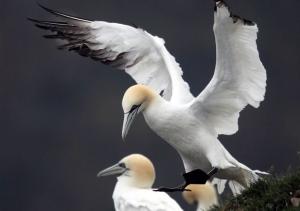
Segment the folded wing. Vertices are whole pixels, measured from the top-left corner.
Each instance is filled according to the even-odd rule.
[[[266,71],[260,60],[256,42],[258,29],[256,24],[251,21],[241,18],[232,14],[229,10],[227,5],[222,1],[216,1],[214,31],[216,43],[216,65],[214,74],[212,79],[207,86],[194,101],[191,105],[191,109],[207,124],[213,129],[216,134],[224,134],[228,135],[233,134],[238,130],[238,121],[239,113],[245,106],[250,105],[257,108],[264,99],[266,84]]]
[[[163,91],[164,98],[175,103],[184,103],[189,102],[194,98],[190,92],[188,84],[182,79],[183,72],[173,56],[168,52],[164,45],[164,40],[158,37],[153,36],[142,29],[133,27],[126,25],[101,21],[90,21],[70,16],[41,6],[43,9],[59,17],[60,21],[43,21],[32,19],[28,19],[34,22],[37,27],[54,32],[44,36],[45,38],[62,40],[66,42],[57,48],[76,52],[82,56],[91,58],[95,60],[122,70],[129,74],[137,83],[148,85],[154,89],[159,93]]]

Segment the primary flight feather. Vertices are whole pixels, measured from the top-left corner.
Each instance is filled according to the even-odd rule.
[[[54,34],[46,35],[43,37],[53,39],[60,39],[67,42],[57,48],[76,52],[82,56],[88,57],[119,69],[124,70],[138,83],[148,85],[158,92],[164,90],[164,99],[174,101],[172,102],[185,103],[193,99],[193,97],[189,90],[189,86],[182,78],[182,71],[175,59],[166,49],[164,45],[164,40],[156,36],[151,35],[143,29],[121,24],[102,21],[90,21],[72,17],[50,9],[40,6],[47,11],[57,16],[63,20],[59,22],[55,21],[41,21],[30,18],[29,20],[33,21],[37,27],[54,32]]]

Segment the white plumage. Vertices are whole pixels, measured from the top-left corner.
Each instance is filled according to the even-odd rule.
[[[138,154],[132,154],[124,158],[116,164],[100,172],[99,172],[98,176],[103,176],[116,175],[118,178],[113,194],[113,198],[116,211],[183,211],[180,207],[170,196],[165,193],[160,192],[156,192],[151,189],[155,179],[155,172],[154,167],[152,163],[149,159],[142,155]]]
[[[258,28],[256,24],[252,22],[231,14],[226,4],[222,1],[217,1],[215,11],[214,31],[216,42],[216,65],[214,74],[212,79],[205,89],[195,98],[190,92],[188,84],[182,79],[182,70],[171,54],[166,50],[163,40],[141,29],[125,25],[100,21],[89,21],[71,17],[45,8],[48,11],[63,18],[66,22],[53,22],[32,20],[39,27],[57,32],[46,37],[66,40],[67,43],[59,48],[76,51],[81,55],[86,56],[126,71],[137,83],[142,85],[132,87],[125,93],[122,105],[125,112],[122,137],[125,137],[134,118],[139,112],[143,112],[146,121],[150,127],[154,131],[176,149],[182,158],[186,171],[190,171],[199,168],[208,171],[212,166],[220,169],[214,181],[218,186],[218,191],[222,193],[226,180],[232,180],[228,183],[235,195],[252,182],[258,179],[257,171],[253,171],[246,166],[238,162],[224,147],[218,140],[218,134],[231,135],[238,131],[238,119],[240,111],[248,104],[256,108],[264,98],[266,85],[266,71],[260,60],[256,44]],[[161,97],[157,94],[162,92]]]
[[[37,27],[56,32],[55,34],[45,35],[44,38],[55,39],[60,39],[67,42],[57,48],[64,49],[76,52],[83,56],[92,58],[93,59],[123,70],[127,73],[138,83],[148,85],[158,92],[164,90],[164,99],[176,102],[186,103],[193,99],[193,97],[189,90],[189,86],[182,78],[183,72],[173,56],[168,52],[164,45],[164,40],[156,36],[151,35],[143,29],[121,24],[102,21],[91,21],[73,17],[41,6],[47,11],[62,18],[64,22],[45,21],[41,21],[29,18],[33,21]]]
[[[139,189],[125,186],[119,182],[116,185],[113,195],[114,202],[116,211],[182,211],[178,204],[165,193],[161,192],[155,192],[151,189]]]
[[[225,5],[219,2],[217,11],[215,14],[214,30],[216,42],[216,65],[214,75],[212,79],[208,85],[192,103],[192,108],[194,112],[204,118],[211,127],[214,128],[216,134],[223,134],[230,135],[235,133],[238,129],[238,122],[239,112],[248,104],[256,108],[259,106],[260,102],[264,100],[266,81],[266,72],[264,67],[260,60],[256,43],[258,29],[256,24],[239,18],[230,17],[231,15]]]

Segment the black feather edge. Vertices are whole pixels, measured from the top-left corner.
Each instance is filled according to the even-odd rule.
[[[214,11],[217,12],[217,9],[222,7],[226,7],[228,10],[233,21],[233,23],[237,23],[239,20],[245,25],[252,26],[256,25],[256,23],[252,21],[241,17],[232,13],[229,6],[228,5],[225,1],[221,0],[214,0],[215,2],[215,4]]]
[[[82,22],[89,23],[93,22],[91,21],[77,17],[72,16],[64,13],[62,13],[58,11],[56,11],[52,9],[48,8],[44,6],[39,3],[37,3],[39,7],[40,7],[46,11],[54,15],[65,18],[70,20]]]

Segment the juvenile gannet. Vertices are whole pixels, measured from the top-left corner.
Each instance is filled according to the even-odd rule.
[[[146,157],[142,155],[138,154],[133,154],[124,158],[116,164],[99,172],[97,177],[104,176],[116,175],[118,180],[115,187],[113,194],[114,205],[116,211],[182,211],[179,205],[170,197],[166,193],[158,192],[153,191],[151,188],[155,180],[155,170],[153,165],[151,161]]]
[[[135,117],[140,111],[144,114],[146,121],[152,129],[178,151],[182,159],[187,172],[200,168],[207,172],[213,167],[219,168],[219,172],[215,176],[223,180],[214,180],[218,185],[218,191],[222,191],[227,179],[230,180],[229,185],[234,193],[238,193],[252,182],[258,179],[258,175],[246,166],[238,162],[224,147],[218,140],[219,134],[232,135],[238,131],[238,119],[240,111],[249,104],[257,109],[264,98],[266,83],[266,71],[260,60],[256,42],[258,29],[255,23],[232,14],[225,3],[221,1],[216,1],[214,17],[214,31],[216,43],[216,65],[214,74],[212,79],[205,89],[196,97],[191,94],[188,85],[182,78],[182,71],[179,65],[165,47],[163,39],[152,35],[142,29],[120,24],[101,21],[89,21],[64,14],[42,7],[47,11],[61,18],[60,22],[32,20],[38,27],[54,32],[54,34],[45,35],[46,38],[66,40],[66,44],[60,46],[59,49],[66,49],[124,70],[139,84],[144,84],[131,87],[125,93],[122,104],[125,112],[122,135],[124,139]]]
[[[187,203],[192,204],[197,204],[197,211],[206,211],[212,208],[213,207],[218,205],[218,199],[216,191],[214,186],[209,182],[205,183],[207,184],[193,184],[186,187],[186,188],[191,191],[185,191],[182,193],[183,197]]]

